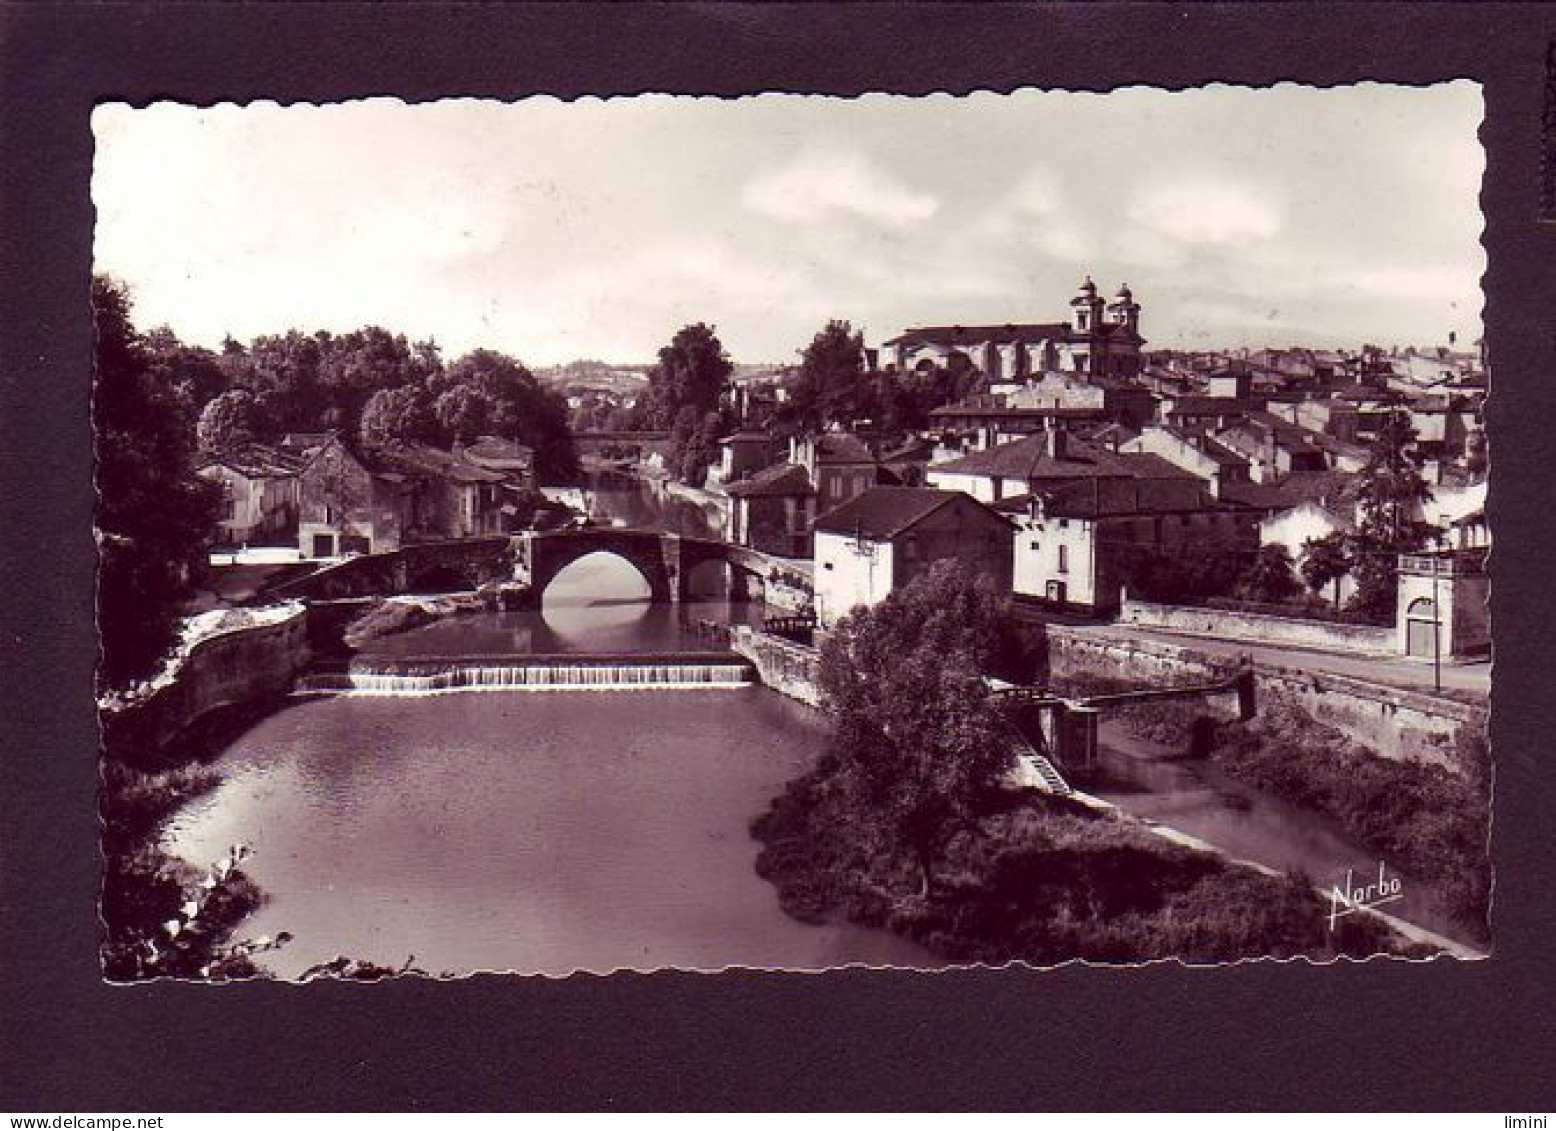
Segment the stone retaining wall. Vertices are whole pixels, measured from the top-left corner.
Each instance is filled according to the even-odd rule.
[[[1125,598],[1118,616],[1118,621],[1150,628],[1268,644],[1315,648],[1330,651],[1374,656],[1398,654],[1398,634],[1393,626],[1358,625],[1204,607],[1158,604]]]
[[[512,580],[514,563],[513,536],[495,535],[465,539],[415,544],[383,553],[350,558],[303,577],[280,584],[267,592],[264,599],[291,598],[326,600],[395,594],[417,589],[425,580],[439,581],[435,589],[452,588],[442,583],[453,579],[474,589],[489,583]]]
[[[746,626],[736,626],[731,633],[731,649],[752,662],[763,685],[813,707],[820,706],[820,694],[818,685],[819,655],[816,650],[773,635],[755,631]]]
[[[234,630],[207,638],[194,646],[168,682],[146,698],[102,713],[104,735],[111,747],[152,756],[199,719],[220,708],[244,706],[284,694],[310,658],[307,609],[282,621]]]
[[[1487,708],[1410,690],[1388,687],[1338,674],[1259,663],[1255,666],[1256,696],[1260,713],[1273,702],[1285,700],[1383,757],[1395,760],[1422,760],[1458,770],[1456,743],[1466,728],[1485,729],[1489,717]],[[1048,629],[1050,673],[1055,677],[1078,674],[1095,674],[1143,684],[1180,685],[1235,675],[1236,663],[1232,658],[1196,650],[1193,645],[1134,639],[1119,633],[1082,627],[1050,625]]]

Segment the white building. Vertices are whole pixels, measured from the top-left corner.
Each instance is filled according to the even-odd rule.
[[[827,629],[858,606],[873,606],[939,561],[953,558],[990,577],[999,592],[1010,592],[1013,525],[1006,519],[964,493],[912,487],[875,487],[817,518],[814,529],[814,586],[818,625]]]

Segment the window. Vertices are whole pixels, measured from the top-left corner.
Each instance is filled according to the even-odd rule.
[[[1040,542],[1034,540],[1030,544],[1030,550],[1035,553],[1040,551]]]
[[[916,561],[919,555],[918,550],[918,545],[916,536],[909,536],[904,542],[903,546],[904,554],[904,559],[908,561]]]
[[[1064,529],[1068,529],[1068,519],[1062,518],[1058,520],[1058,524],[1059,528]]]
[[[834,569],[834,566],[832,562],[827,562],[823,563],[823,569],[830,571]]]
[[[1068,546],[1061,544],[1058,549],[1058,558],[1057,571],[1063,573],[1068,573]]]

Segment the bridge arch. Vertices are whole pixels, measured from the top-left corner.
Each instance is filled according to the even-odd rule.
[[[647,584],[652,602],[670,602],[678,598],[679,563],[675,548],[667,543],[667,537],[654,532],[630,531],[613,528],[591,528],[582,530],[539,533],[528,536],[519,557],[521,572],[527,572],[527,580],[537,601],[543,600],[547,589],[559,573],[582,558],[601,553],[619,558],[634,568]]]

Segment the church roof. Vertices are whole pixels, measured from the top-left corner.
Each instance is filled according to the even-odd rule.
[[[1069,340],[1076,333],[1068,322],[1051,323],[962,326],[929,326],[908,328],[900,335],[883,343],[884,346],[934,344],[959,345],[974,345],[992,341],[999,344],[1048,340]],[[1098,330],[1106,331],[1109,327],[1098,326]]]

